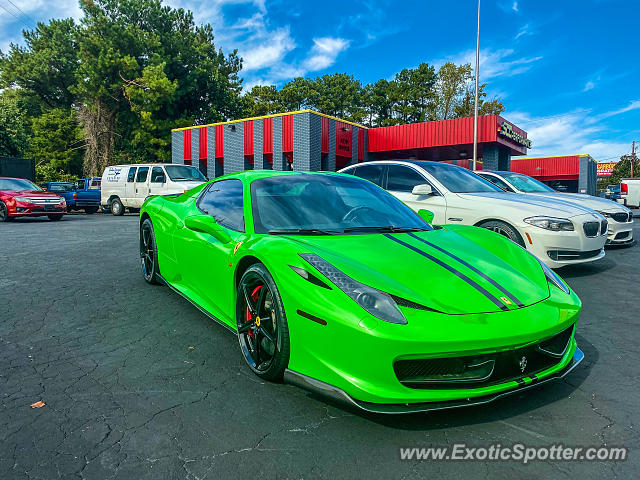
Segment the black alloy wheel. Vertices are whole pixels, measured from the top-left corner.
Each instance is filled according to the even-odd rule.
[[[483,223],[477,226],[494,231],[494,232],[506,237],[523,247],[525,247],[524,241],[518,231],[513,227],[505,222],[494,220],[496,221],[488,221]]]
[[[5,203],[1,201],[0,202],[0,222],[4,222],[9,220],[10,218],[8,214],[8,209]]]
[[[256,375],[267,380],[276,380],[281,378],[288,364],[289,356],[289,334],[283,306],[278,290],[272,277],[264,265],[256,264],[248,268],[239,282],[237,297],[237,328],[240,347],[246,362]]]
[[[157,251],[155,237],[151,220],[148,217],[143,223],[140,230],[140,248],[141,266],[144,279],[151,284],[159,284],[157,276],[158,272]]]

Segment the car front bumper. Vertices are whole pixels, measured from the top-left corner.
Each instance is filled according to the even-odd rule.
[[[538,257],[543,263],[552,268],[558,268],[568,265],[594,261],[605,256],[604,246],[607,240],[607,234],[599,234],[593,237],[587,237],[582,229],[583,221],[593,221],[592,216],[580,216],[571,218],[574,225],[574,231],[552,231],[527,224],[519,225],[526,249]]]
[[[535,375],[524,377],[521,382],[517,382],[515,387],[501,392],[473,398],[461,398],[456,400],[414,403],[375,403],[356,400],[341,389],[329,384],[289,369],[285,371],[284,382],[291,384],[346,405],[371,413],[395,414],[412,413],[456,408],[486,404],[508,395],[518,393],[554,380],[562,378],[572,371],[584,358],[584,353],[576,346],[568,363],[562,368],[555,372],[542,377]]]
[[[319,390],[339,390],[362,406],[370,404],[399,405],[429,404],[432,408],[422,405],[416,408],[426,410],[447,404],[482,402],[558,374],[571,363],[577,347],[573,333],[561,358],[554,359],[540,368],[534,366],[533,357],[528,356],[530,368],[505,376],[492,376],[491,381],[473,384],[459,382],[438,387],[410,385],[397,371],[396,363],[406,360],[441,360],[447,365],[455,358],[505,354],[520,356],[516,350],[530,348],[577,323],[581,304],[573,292],[569,295],[552,286],[548,297],[529,306],[503,312],[457,315],[430,312],[401,306],[408,323],[401,326],[378,320],[364,311],[357,313],[347,306],[330,301],[330,291],[302,298],[285,287],[280,291],[286,310],[287,321],[292,342],[289,364],[291,383],[315,383]],[[313,379],[306,382],[301,375]],[[308,320],[310,316],[323,321]],[[300,315],[300,309],[310,315]],[[327,311],[326,304],[333,306]]]

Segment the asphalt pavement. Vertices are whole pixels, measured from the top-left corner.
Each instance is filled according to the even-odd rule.
[[[365,479],[480,478],[635,478],[640,470],[639,438],[640,396],[640,305],[640,247],[612,249],[599,262],[558,270],[584,301],[577,339],[587,358],[567,378],[482,406],[433,413],[392,416],[364,414],[332,404],[290,385],[262,382],[246,368],[235,337],[165,286],[148,286],[140,275],[136,215],[123,216],[72,214],[60,222],[37,219],[0,224],[0,479],[84,478],[89,479],[222,479],[226,478]],[[526,466],[514,461],[400,461],[399,447],[450,446],[457,443],[485,447],[498,443],[502,445],[628,446],[629,458],[623,462],[579,462],[537,461]],[[635,237],[640,238],[640,220],[636,220]],[[46,404],[40,408],[29,407],[40,400]]]

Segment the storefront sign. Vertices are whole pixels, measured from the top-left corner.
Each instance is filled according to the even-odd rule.
[[[352,157],[352,126],[341,122],[336,122],[336,155],[343,157]]]
[[[527,148],[531,148],[533,142],[522,135],[513,130],[513,126],[507,122],[503,122],[499,127],[499,128],[497,133]]]
[[[601,163],[597,163],[597,176],[600,177],[610,176],[617,162],[605,162]]]

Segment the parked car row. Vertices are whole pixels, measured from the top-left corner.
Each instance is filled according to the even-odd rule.
[[[487,228],[503,235],[534,254],[550,267],[556,268],[572,264],[597,260],[605,255],[603,246],[607,243],[631,243],[633,218],[628,208],[613,202],[585,195],[554,192],[530,177],[518,174],[513,178],[506,172],[472,172],[461,167],[439,162],[413,161],[376,161],[346,167],[341,172],[364,178],[387,190],[415,210],[427,209],[434,213],[434,223],[440,225],[462,224]]]
[[[83,210],[87,214],[93,214],[99,211],[100,207],[100,195],[101,177],[88,178],[78,179],[75,183],[71,182],[48,182],[41,184],[42,188],[47,191],[56,193],[65,198],[67,206],[67,212],[78,210]]]
[[[362,163],[345,167],[341,172],[363,178],[388,191],[416,211],[424,209],[433,213],[432,223],[438,225],[468,225],[486,228],[503,235],[535,255],[552,268],[597,260],[605,255],[604,244],[620,245],[633,244],[633,215],[628,208],[616,202],[592,196],[559,192],[526,175],[503,171],[483,171],[473,172],[458,166],[439,162],[388,160]],[[181,194],[205,182],[206,178],[197,168],[187,165],[164,164],[109,165],[100,178],[79,179],[76,183],[52,182],[43,185],[49,196],[57,194],[64,197],[63,211],[84,209],[86,213],[95,213],[101,207],[118,216],[126,211],[137,212],[149,197]],[[47,206],[47,211],[35,204],[27,205],[11,200],[0,203],[0,218],[8,219],[28,215],[48,215],[53,219],[61,219],[61,214]],[[33,193],[38,187],[25,180],[24,187]],[[4,194],[27,199],[19,190]],[[627,193],[634,190],[627,187],[622,192]],[[630,182],[622,185],[635,185]]]

